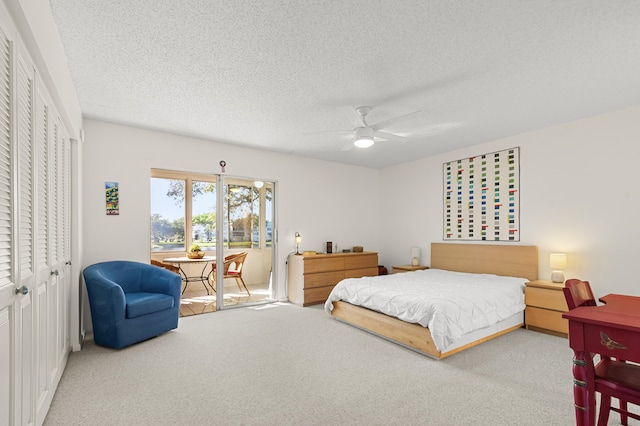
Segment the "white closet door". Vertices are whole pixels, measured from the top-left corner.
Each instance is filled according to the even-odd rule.
[[[35,318],[34,322],[35,342],[34,352],[35,358],[35,386],[36,416],[40,418],[46,410],[47,398],[50,391],[50,372],[52,364],[51,343],[51,329],[54,325],[50,323],[53,305],[50,301],[51,282],[50,267],[51,256],[50,239],[51,234],[50,215],[50,195],[51,187],[50,152],[51,132],[49,103],[45,93],[40,88],[39,81],[36,79],[35,100],[35,138],[36,166],[35,170],[36,198],[36,220],[35,257],[36,265],[35,274],[36,286],[34,300]]]
[[[0,424],[15,425],[29,425],[35,423],[34,398],[32,384],[33,374],[33,307],[31,290],[33,282],[33,258],[31,251],[33,239],[33,175],[32,137],[33,127],[33,68],[25,58],[6,22],[0,22],[0,349],[0,376],[7,379],[0,382]]]
[[[12,56],[11,41],[3,25],[0,24],[0,240],[0,293],[0,377],[7,378],[0,381],[0,424],[7,425],[14,424],[16,414],[15,409],[17,405],[15,393],[21,389],[13,384],[16,374],[16,357],[17,353],[15,340],[13,336],[15,321],[15,314],[13,309],[15,297],[12,273],[12,265],[11,242],[13,224],[11,214],[13,208],[11,192],[12,184],[10,166],[11,162],[12,126],[11,100],[12,84]]]
[[[71,256],[71,221],[70,217],[71,207],[70,199],[71,189],[70,175],[71,159],[70,139],[58,117],[58,126],[59,138],[57,146],[58,163],[57,168],[58,183],[57,204],[57,233],[56,237],[58,261],[54,269],[59,272],[57,276],[58,286],[58,301],[57,318],[58,330],[55,347],[56,355],[56,365],[59,366],[69,351],[70,345],[69,333],[71,297],[71,278],[70,274]]]
[[[19,383],[22,388],[20,394],[20,405],[19,410],[22,424],[34,424],[34,399],[32,383],[32,372],[34,367],[33,350],[33,306],[32,299],[35,286],[34,261],[34,236],[35,232],[34,223],[34,128],[33,112],[34,106],[34,69],[25,59],[18,53],[17,64],[16,105],[16,136],[18,156],[17,167],[19,201],[18,218],[18,266],[18,277],[20,289],[28,289],[29,293],[20,295],[16,308],[19,313],[16,326],[19,331],[15,334],[20,337],[20,346],[18,351],[21,355],[21,364],[18,368],[20,379]]]

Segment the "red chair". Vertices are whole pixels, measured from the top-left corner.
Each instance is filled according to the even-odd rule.
[[[588,281],[582,281],[578,279],[568,279],[565,283],[563,290],[569,311],[581,306],[596,306],[596,302]]]
[[[627,402],[640,406],[640,366],[602,356],[600,360],[594,367],[592,362],[588,367],[592,368],[587,375],[588,379],[586,384],[589,388],[589,394],[593,395],[597,392],[601,393],[600,404],[600,409],[598,417],[598,426],[607,426],[610,410],[620,413],[620,421],[622,425],[628,425],[628,416],[640,421],[640,416],[627,410]],[[569,310],[585,306],[597,306],[588,281],[583,281],[576,279],[568,279],[563,290]],[[611,398],[617,398],[619,402],[619,408],[611,406]]]

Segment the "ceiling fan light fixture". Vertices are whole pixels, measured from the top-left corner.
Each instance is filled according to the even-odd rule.
[[[359,148],[366,148],[371,147],[374,143],[374,141],[372,137],[364,136],[362,136],[357,138],[354,142],[354,146],[358,147]]]

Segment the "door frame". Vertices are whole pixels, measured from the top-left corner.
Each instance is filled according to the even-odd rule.
[[[216,200],[217,210],[225,212],[226,208],[224,196],[224,192],[225,179],[235,179],[249,181],[253,181],[260,180],[264,182],[269,182],[272,186],[272,233],[271,266],[270,281],[277,283],[277,268],[275,268],[278,248],[277,239],[277,214],[276,203],[277,197],[277,183],[275,180],[251,178],[238,176],[229,176],[220,174],[216,174],[216,186],[218,189],[216,193]],[[215,284],[216,294],[216,310],[230,309],[249,306],[255,304],[264,304],[264,302],[246,303],[227,306],[224,305],[224,278],[223,274],[216,274],[216,280]],[[224,259],[225,248],[224,247],[224,214],[216,214],[216,259]],[[271,286],[271,299],[278,300],[279,294],[278,286]]]

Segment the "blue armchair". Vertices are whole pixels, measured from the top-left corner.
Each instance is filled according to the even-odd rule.
[[[128,261],[110,261],[91,265],[85,268],[83,272],[89,299],[95,344],[115,348],[121,348],[156,336],[177,327],[179,314],[181,287],[182,281],[180,276],[168,270],[148,264]]]

